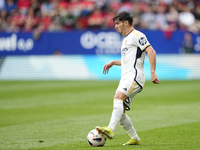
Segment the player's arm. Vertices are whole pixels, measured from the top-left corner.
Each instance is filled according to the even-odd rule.
[[[108,74],[110,68],[114,65],[121,66],[121,60],[113,60],[115,61],[108,62],[108,63],[104,65],[103,70],[103,74],[107,74],[106,73]]]
[[[159,78],[158,80],[155,70],[156,72],[156,51],[152,48],[154,47],[150,46],[148,47],[147,47],[145,51],[148,55],[150,63],[151,77],[152,82],[156,84],[159,84],[160,82]]]

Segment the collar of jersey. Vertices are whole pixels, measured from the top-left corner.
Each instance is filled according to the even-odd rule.
[[[125,37],[127,37],[134,29],[130,31]]]

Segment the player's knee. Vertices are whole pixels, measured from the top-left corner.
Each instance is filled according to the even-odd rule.
[[[114,99],[119,99],[123,101],[128,97],[123,93],[116,93],[114,97]]]
[[[123,101],[122,97],[117,95],[115,95],[114,98],[114,100],[122,100]]]

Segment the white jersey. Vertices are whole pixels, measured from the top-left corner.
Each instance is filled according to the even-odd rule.
[[[121,79],[122,81],[128,78],[133,78],[136,83],[142,88],[144,85],[145,81],[145,77],[143,69],[144,67],[145,50],[150,44],[147,39],[145,35],[139,31],[135,29],[133,29],[133,31],[128,34],[123,40],[122,46],[121,49]]]

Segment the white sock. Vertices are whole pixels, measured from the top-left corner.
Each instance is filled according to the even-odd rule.
[[[114,101],[114,105],[112,114],[109,125],[108,124],[108,128],[109,128],[114,132],[117,125],[121,118],[123,114],[123,101],[121,100],[115,99]]]
[[[135,140],[139,141],[140,139],[137,134],[135,129],[134,128],[132,124],[132,122],[128,115],[126,114],[123,116],[122,117],[120,121],[120,125],[124,128],[127,133],[131,138],[131,139],[135,139]]]

